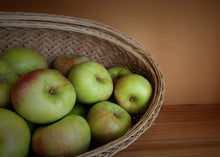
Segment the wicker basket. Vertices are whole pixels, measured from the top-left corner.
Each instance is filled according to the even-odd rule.
[[[111,156],[127,147],[145,132],[151,125],[158,114],[164,97],[164,80],[160,69],[155,60],[148,51],[135,41],[118,31],[108,26],[92,21],[76,18],[62,16],[43,14],[16,12],[0,12],[0,54],[10,47],[21,46],[31,47],[38,50],[43,53],[46,58],[47,58],[50,65],[56,57],[62,54],[82,54],[88,56],[91,60],[96,61],[102,64],[107,68],[120,65],[126,67],[132,71],[132,72],[140,74],[146,77],[151,83],[153,87],[153,93],[149,108],[142,116],[132,118],[136,120],[131,129],[123,136],[107,144],[97,148],[95,148],[78,156]]]

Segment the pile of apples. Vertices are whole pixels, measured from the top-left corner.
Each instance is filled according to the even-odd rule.
[[[152,87],[149,81],[141,75],[133,73],[127,68],[120,66],[107,69],[99,63],[91,60],[86,56],[80,55],[61,55],[54,59],[53,66],[49,68],[47,59],[39,52],[31,48],[23,47],[14,47],[5,51],[0,57],[0,156],[26,156],[31,153],[37,156],[73,156],[89,151],[93,142],[100,146],[116,139],[124,135],[132,126],[132,122],[131,115],[138,115],[143,113],[147,110],[152,92]]]

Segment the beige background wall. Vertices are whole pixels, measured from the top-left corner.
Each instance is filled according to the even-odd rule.
[[[220,14],[220,0],[59,0],[0,0],[0,11],[15,11],[36,12],[56,14],[84,18],[97,21],[113,27],[133,38],[150,51],[159,64],[164,74],[166,86],[165,104],[200,104],[220,103]]]

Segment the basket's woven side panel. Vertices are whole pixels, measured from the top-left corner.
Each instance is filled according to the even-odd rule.
[[[102,64],[107,68],[114,66],[118,66],[119,65],[124,66],[130,69],[136,73],[140,73],[146,76],[146,71],[142,70],[143,65],[137,59],[132,56],[127,54],[124,50],[105,40],[101,40],[95,37],[83,34],[78,33],[55,30],[27,28],[18,29],[13,27],[11,28],[0,28],[0,53],[4,53],[4,51],[11,47],[20,46],[30,47],[38,50],[47,58],[50,65],[51,65],[54,59],[58,56],[62,54],[82,54],[88,56],[91,60],[96,61]]]

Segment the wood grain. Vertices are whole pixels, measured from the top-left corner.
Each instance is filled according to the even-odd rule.
[[[132,144],[126,149],[113,156],[115,157],[142,157],[146,156],[161,157],[168,157],[195,156],[204,157],[208,156],[213,157],[220,157],[220,104],[207,104],[203,105],[164,105],[161,110],[157,118],[151,127],[136,141]]]

